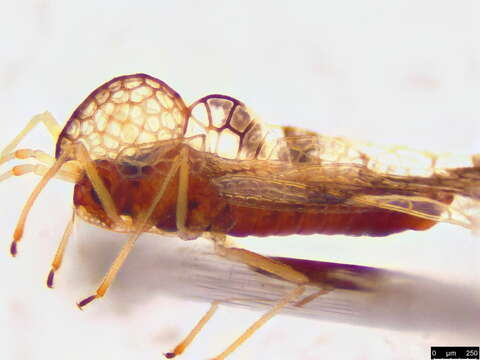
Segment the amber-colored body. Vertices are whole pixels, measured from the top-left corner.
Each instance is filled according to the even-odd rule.
[[[299,128],[270,126],[258,119],[243,103],[232,97],[217,94],[205,96],[187,107],[178,93],[160,80],[145,74],[134,74],[115,78],[97,88],[80,104],[62,129],[48,112],[34,117],[1,154],[0,164],[13,159],[35,158],[39,163],[16,166],[1,176],[0,180],[33,172],[42,177],[25,204],[14,232],[10,253],[15,256],[30,209],[43,188],[54,176],[74,183],[74,213],[66,228],[52,263],[46,284],[53,288],[54,274],[59,269],[76,216],[111,231],[126,232],[130,235],[95,292],[77,303],[80,308],[104,296],[142,232],[172,233],[187,241],[204,235],[213,240],[217,254],[296,285],[215,359],[224,359],[276,313],[295,300],[298,307],[335,288],[365,289],[350,276],[337,276],[337,265],[287,258],[272,258],[237,247],[226,239],[227,235],[238,237],[301,234],[331,234],[383,236],[408,230],[426,230],[441,221],[478,230],[480,187],[480,157],[475,155],[452,164],[449,157],[397,147],[386,148],[323,135]],[[56,140],[55,158],[38,150],[26,149],[14,150],[21,140],[41,121]],[[215,301],[210,309],[181,343],[165,357],[172,358],[182,353],[216,310],[219,302]],[[319,288],[317,292],[300,299],[308,285]]]
[[[426,230],[441,220],[472,228],[471,215],[464,212],[466,199],[471,202],[466,206],[475,206],[471,199],[477,198],[478,160],[475,156],[466,158],[463,167],[443,165],[443,158],[431,153],[411,151],[401,147],[383,148],[322,135],[298,128],[269,126],[261,121],[240,101],[226,95],[207,95],[187,107],[179,95],[165,83],[146,74],[134,74],[113,79],[94,90],[74,112],[58,138],[56,149],[57,159],[70,148],[81,146],[86,153],[84,163],[93,162],[107,188],[102,200],[93,195],[90,176],[84,170],[76,184],[74,205],[81,208],[77,213],[86,220],[114,231],[132,231],[128,224],[113,218],[115,211],[120,215],[130,216],[134,225],[137,215],[148,208],[180,150],[186,149],[188,168],[188,186],[179,189],[178,174],[169,183],[165,193],[148,220],[146,231],[177,232],[177,194],[186,192],[187,204],[184,226],[191,233],[183,238],[193,238],[207,232],[238,236],[257,236],[303,234],[333,234],[382,236],[407,230]],[[108,212],[103,211],[110,195],[114,203]],[[457,198],[463,201],[460,207],[449,206]],[[76,160],[75,154],[68,154],[66,160]]]
[[[190,165],[188,195],[187,228],[194,233],[212,232],[241,237],[246,236],[258,236],[304,234],[333,234],[383,236],[407,230],[425,230],[433,226],[436,222],[407,214],[368,206],[354,206],[338,200],[333,204],[318,204],[309,208],[298,209],[298,204],[277,209],[263,207],[253,207],[227,201],[210,180],[231,173],[251,173],[258,169],[234,165],[224,169],[219,168],[214,155],[207,156],[193,149],[189,149],[189,159]],[[113,199],[120,215],[131,216],[134,222],[138,215],[146,210],[162,182],[171,162],[167,160],[159,162],[155,165],[142,167],[140,175],[136,175],[137,170],[128,165],[116,164],[106,160],[98,160],[95,164]],[[83,218],[99,220],[108,228],[113,225],[106,214],[87,177],[85,177],[75,185],[74,206],[83,208]],[[176,232],[176,205],[178,189],[178,182],[175,178],[149,220],[149,226],[167,232]],[[165,155],[171,160],[178,153],[180,148],[189,145],[174,145]]]

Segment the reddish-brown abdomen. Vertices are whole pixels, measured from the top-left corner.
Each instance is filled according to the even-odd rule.
[[[358,236],[362,235],[373,236],[383,236],[408,230],[427,230],[437,222],[406,214],[372,207],[357,207],[335,204],[324,208],[304,211],[284,209],[279,210],[255,208],[228,203],[218,192],[215,186],[210,182],[208,173],[196,173],[190,175],[187,199],[188,198],[186,228],[199,234],[204,231],[211,231],[240,237],[300,234],[340,234]],[[157,164],[154,169],[147,167],[143,171],[143,176],[136,178],[125,177],[124,170],[107,161],[96,162],[97,169],[113,199],[118,213],[132,216],[134,221],[140,213],[145,212],[158,191],[171,164],[167,162]],[[153,226],[166,231],[177,231],[176,220],[176,205],[178,190],[178,176],[174,176],[162,198],[148,220]],[[91,216],[110,226],[111,221],[105,214],[98,198],[86,176],[75,186],[74,206],[83,206]]]
[[[332,212],[332,210],[324,212],[307,212],[255,209],[238,206],[231,206],[230,211],[235,223],[228,233],[233,236],[259,236],[301,234],[341,234],[355,236],[365,235],[370,236],[383,236],[407,230],[425,230],[435,225],[435,221],[420,218],[410,215],[382,209],[370,208],[359,209],[353,208],[342,208],[340,212]]]

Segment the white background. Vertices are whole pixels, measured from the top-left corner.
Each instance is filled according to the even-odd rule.
[[[31,1],[2,3],[0,74],[1,120],[0,147],[6,144],[33,115],[48,109],[63,124],[77,105],[96,87],[115,76],[142,71],[165,81],[190,102],[209,93],[223,93],[239,98],[269,123],[304,127],[327,134],[445,152],[467,153],[480,152],[480,104],[479,4],[473,1],[403,1],[399,2],[355,1],[254,1],[233,2],[130,1]],[[187,332],[209,305],[170,298],[159,289],[150,291],[142,282],[150,283],[163,269],[154,260],[156,236],[139,243],[107,298],[80,312],[74,302],[91,293],[116,252],[104,231],[82,236],[82,224],[69,249],[54,292],[43,285],[55,248],[70,214],[71,185],[52,182],[33,209],[17,259],[11,259],[8,253],[11,233],[25,198],[38,179],[28,176],[0,184],[0,235],[4,251],[0,252],[0,359],[157,359]],[[370,265],[421,274],[471,289],[478,304],[480,246],[467,230],[448,225],[440,225],[425,233],[410,232],[381,239],[314,236],[306,238],[247,240],[245,245],[266,247],[281,254]],[[480,339],[480,329],[466,335],[454,329],[447,331],[396,331],[386,328],[371,328],[279,316],[233,355],[231,359],[428,359],[431,345],[472,345]],[[259,315],[226,307],[182,359],[204,359],[215,355]],[[38,128],[23,144],[53,151],[53,146],[45,130]],[[129,283],[143,289],[137,295],[129,291]],[[444,293],[439,299],[455,298],[456,293]]]

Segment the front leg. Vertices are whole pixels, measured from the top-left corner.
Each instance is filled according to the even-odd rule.
[[[119,270],[134,247],[135,244],[141,233],[148,229],[148,223],[155,209],[158,205],[179,170],[184,162],[186,152],[182,151],[179,155],[174,158],[172,164],[161,185],[154,197],[149,207],[139,214],[134,225],[134,229],[127,242],[122,248],[113,262],[94,294],[82,300],[77,304],[80,309],[95,300],[104,296],[117,276]],[[111,200],[108,190],[104,189],[107,191],[105,198]],[[96,191],[99,192],[95,182],[92,181]],[[93,173],[96,177],[99,174]],[[112,201],[112,206],[114,206],[113,199]],[[116,209],[113,210],[117,213]]]
[[[52,114],[47,111],[33,117],[27,124],[23,130],[8,144],[1,153],[0,156],[4,157],[11,153],[15,148],[27,134],[31,132],[39,123],[43,123],[53,138],[56,143],[62,129],[55,119]]]

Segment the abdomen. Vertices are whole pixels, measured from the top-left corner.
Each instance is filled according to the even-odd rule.
[[[432,227],[437,222],[406,214],[377,208],[343,208],[338,212],[312,212],[284,211],[265,209],[255,209],[232,205],[229,210],[233,225],[227,233],[232,236],[269,236],[273,235],[310,234],[340,234],[354,236],[383,236],[408,230],[426,230]]]

